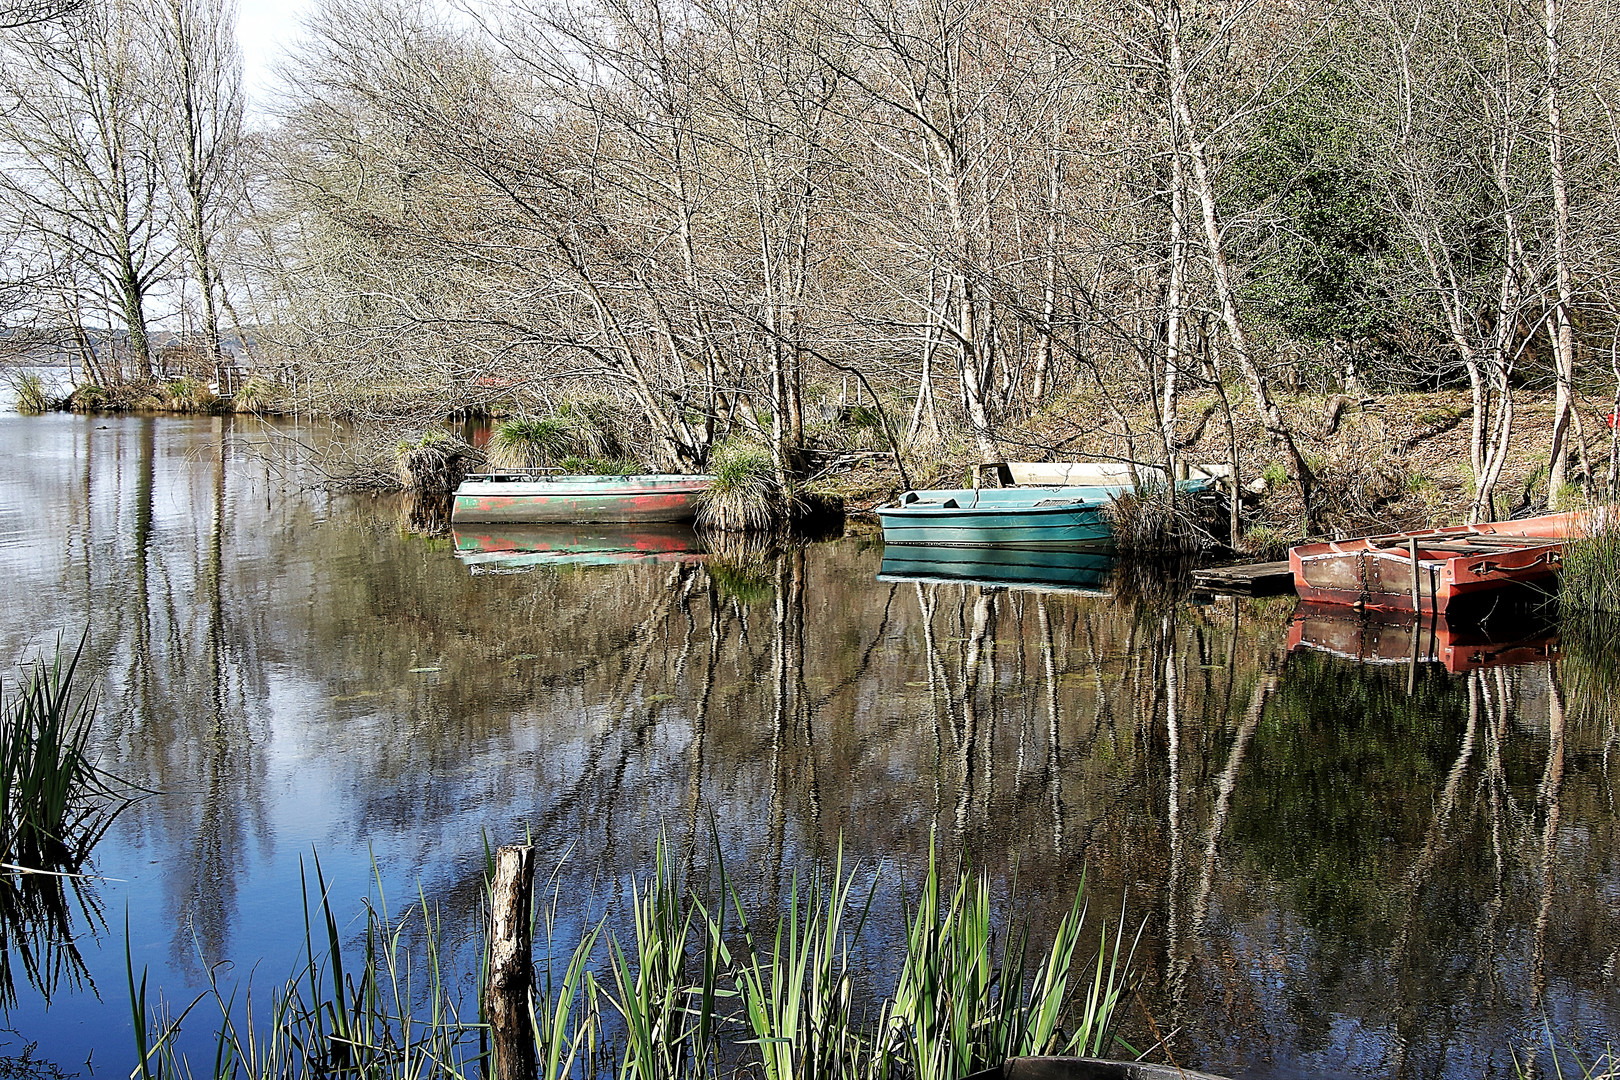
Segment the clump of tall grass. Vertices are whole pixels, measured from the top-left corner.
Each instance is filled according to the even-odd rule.
[[[205,380],[189,376],[183,376],[162,384],[158,389],[157,395],[162,407],[172,411],[186,413],[214,413],[221,407],[221,400]]]
[[[734,437],[716,445],[708,462],[712,481],[699,497],[696,524],[703,529],[724,532],[768,532],[798,516],[799,495],[791,484],[784,486],[768,448],[750,440]]]
[[[90,728],[98,704],[94,693],[74,688],[87,638],[82,638],[71,656],[66,654],[59,639],[53,660],[36,659],[11,690],[0,679],[0,855],[5,863],[45,871],[78,870],[124,803],[110,778],[97,767],[89,753]]]
[[[87,892],[78,876],[96,844],[128,801],[115,782],[96,766],[89,752],[90,730],[97,705],[95,693],[75,688],[86,639],[68,656],[58,640],[53,659],[36,658],[11,689],[0,679],[0,862],[6,866],[0,877],[0,1009],[16,1003],[15,972],[18,968],[47,1001],[61,980],[76,984],[88,979],[87,968],[73,940],[75,906],[94,924],[101,916],[92,892]]]
[[[483,453],[468,443],[451,435],[442,429],[433,428],[427,431],[419,440],[400,442],[396,459],[402,482],[409,491],[429,495],[447,495],[453,492],[471,470],[484,461]]]
[[[1598,612],[1620,615],[1620,503],[1590,508],[1587,519],[1588,525],[1580,535],[1570,540],[1564,547],[1560,591],[1560,605],[1567,612]]]
[[[498,467],[513,469],[556,467],[567,469],[569,458],[578,463],[599,460],[623,459],[623,448],[617,436],[611,408],[606,403],[595,401],[561,403],[548,417],[516,417],[497,424],[491,435],[489,449],[491,461]]]
[[[62,407],[64,403],[63,399],[56,397],[40,375],[33,373],[14,374],[9,381],[16,398],[15,407],[18,412],[26,414],[40,414],[56,410]]]
[[[253,375],[246,379],[231,397],[230,406],[235,412],[252,413],[278,412],[286,395],[286,389],[273,380],[261,375]]]
[[[1171,504],[1164,491],[1125,492],[1112,499],[1104,509],[1116,549],[1123,552],[1141,555],[1187,555],[1212,549],[1218,545],[1209,525],[1206,503],[1184,493]]]
[[[721,865],[713,889],[682,872],[660,839],[650,871],[634,880],[622,936],[598,919],[570,943],[556,940],[561,926],[579,923],[560,916],[561,887],[532,911],[540,944],[530,999],[538,1080],[603,1077],[618,1080],[687,1080],[720,1075],[759,1076],[767,1080],[954,1080],[1022,1054],[1105,1054],[1113,1048],[1132,981],[1122,926],[1104,935],[1094,964],[1079,962],[1085,913],[1084,880],[1045,953],[1032,954],[1027,927],[997,933],[988,874],[961,869],[950,889],[933,856],[909,925],[903,969],[893,990],[869,1013],[850,954],[877,896],[878,877],[845,867],[841,852],[829,875],[793,881],[786,908],[774,921],[750,922]],[[469,1077],[491,1066],[482,1024],[462,1008],[440,950],[444,935],[425,898],[406,915],[422,921],[422,954],[409,955],[403,923],[391,922],[384,902],[369,906],[359,957],[347,955],[317,862],[315,904],[305,887],[306,948],[293,975],[274,993],[267,1015],[234,1011],[235,994],[216,983],[208,995],[219,1011],[213,1071],[215,1080],[278,1080],[318,1074],[375,1078]],[[141,1080],[191,1076],[190,1065],[176,1048],[177,1022],[154,1013],[131,963],[129,985]]]

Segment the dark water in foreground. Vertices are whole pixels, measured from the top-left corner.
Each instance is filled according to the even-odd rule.
[[[1474,1076],[1511,1073],[1510,1048],[1553,1032],[1587,1049],[1620,1032],[1620,845],[1616,835],[1617,721],[1601,647],[1547,663],[1455,674],[1429,666],[1365,666],[1317,652],[1285,652],[1293,600],[1147,606],[1084,590],[1048,592],[878,578],[881,546],[849,539],[755,561],[705,563],[652,552],[632,561],[457,557],[453,542],[410,535],[395,502],[302,493],[244,447],[261,429],[230,421],[0,416],[0,659],[6,668],[89,623],[91,662],[105,694],[97,745],[105,768],[157,793],[123,814],[97,852],[90,918],[76,919],[92,986],[59,986],[48,1008],[17,967],[3,1055],[29,1044],[68,1072],[125,1077],[132,1061],[123,967],[126,911],[133,960],[173,1002],[188,1002],[218,962],[282,978],[302,942],[299,866],[318,850],[338,912],[360,915],[374,860],[395,906],[421,890],[441,906],[454,948],[473,943],[484,845],[532,834],[576,908],[608,909],[646,865],[660,826],[677,845],[706,843],[711,820],[746,895],[764,905],[843,844],[889,881],[863,955],[881,981],[897,933],[898,886],[915,887],[932,835],[1018,885],[1041,941],[1089,865],[1094,909],[1145,918],[1143,999],[1126,1024],[1134,1036],[1173,1030],[1181,1064],[1248,1076]]]

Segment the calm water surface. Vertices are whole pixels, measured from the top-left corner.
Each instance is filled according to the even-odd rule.
[[[677,846],[706,845],[711,824],[746,895],[763,907],[843,845],[888,883],[861,958],[879,984],[891,977],[902,887],[915,887],[932,837],[1019,885],[1018,910],[1049,929],[1088,867],[1094,907],[1146,921],[1143,995],[1126,1026],[1135,1038],[1172,1030],[1180,1063],[1241,1076],[1475,1076],[1511,1073],[1510,1048],[1551,1030],[1588,1048],[1619,1032],[1620,850],[1616,834],[1616,718],[1599,655],[1452,676],[1436,665],[1376,667],[1286,648],[1293,600],[1154,605],[1085,590],[1047,592],[883,577],[880,545],[848,539],[762,559],[706,562],[653,553],[631,561],[457,557],[454,542],[410,533],[397,502],[315,494],[251,449],[267,437],[258,425],[215,419],[27,417],[0,414],[0,656],[6,669],[89,626],[89,662],[104,695],[96,743],[103,767],[155,794],[126,811],[100,846],[76,922],[89,980],[58,985],[48,1005],[19,968],[0,1055],[33,1051],[71,1073],[125,1077],[131,1063],[124,946],[171,1002],[189,1002],[217,964],[227,981],[288,974],[303,937],[300,872],[318,852],[338,911],[360,915],[375,865],[395,906],[424,890],[465,958],[476,946],[483,845],[533,835],[573,910],[611,912],[663,828]]]

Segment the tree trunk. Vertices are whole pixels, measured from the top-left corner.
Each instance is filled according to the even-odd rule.
[[[1559,0],[1545,0],[1545,29],[1547,56],[1548,153],[1550,165],[1554,220],[1554,255],[1556,276],[1557,300],[1549,330],[1553,345],[1556,374],[1556,394],[1550,453],[1548,503],[1553,509],[1562,501],[1567,469],[1567,437],[1572,409],[1574,349],[1570,312],[1572,292],[1569,245],[1570,213],[1564,167],[1560,105]]]
[[[1172,107],[1183,131],[1193,169],[1193,180],[1202,211],[1204,237],[1212,266],[1214,280],[1230,342],[1250,389],[1260,418],[1273,442],[1283,451],[1287,471],[1300,490],[1308,529],[1315,526],[1314,475],[1300,452],[1284,415],[1271,398],[1264,375],[1256,367],[1248,342],[1223,244],[1205,145],[1196,132],[1186,94],[1186,76],[1182,54],[1179,0],[1167,0],[1165,24],[1168,40],[1169,87]]]

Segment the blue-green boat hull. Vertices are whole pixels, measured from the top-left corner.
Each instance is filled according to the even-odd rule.
[[[1118,488],[1089,487],[1046,489],[935,490],[906,494],[910,502],[878,509],[885,544],[941,546],[1001,546],[1027,548],[1068,548],[1078,546],[1104,546],[1112,542],[1111,529],[1103,511]]]

